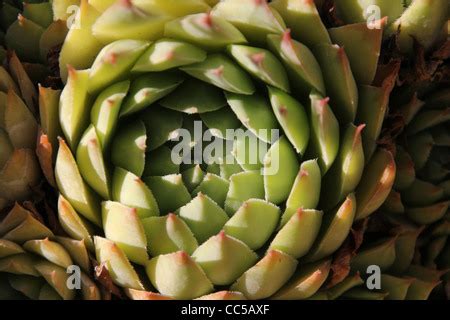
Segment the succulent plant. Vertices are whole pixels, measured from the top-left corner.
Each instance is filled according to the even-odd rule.
[[[30,1],[2,0],[0,3],[0,62],[6,57],[6,50],[13,50],[24,64],[24,68],[34,82],[42,82],[50,75],[57,72],[58,68],[52,65],[58,60],[59,47],[64,40],[67,34],[71,16],[75,14],[75,10],[79,4],[79,0],[60,0],[56,1],[36,0]]]
[[[361,272],[371,265],[380,265],[384,271],[381,283],[382,291],[387,294],[386,299],[399,300],[425,300],[434,292],[449,292],[448,276],[449,266],[449,212],[450,198],[447,181],[449,177],[448,138],[450,133],[448,129],[449,113],[448,89],[439,89],[425,96],[424,102],[415,94],[411,101],[397,109],[398,115],[405,125],[395,147],[396,151],[397,175],[393,189],[382,207],[373,218],[376,222],[366,235],[369,239],[352,262],[352,267]],[[375,242],[373,234],[382,239]]]
[[[71,300],[78,296],[88,300],[99,300],[101,296],[100,291],[94,281],[90,279],[91,270],[88,250],[85,241],[72,239],[68,237],[55,235],[50,229],[43,224],[41,216],[16,204],[10,212],[1,218],[0,227],[0,300],[8,299],[59,300]],[[70,271],[73,266],[79,266],[79,279],[71,279]]]
[[[38,124],[36,118],[35,100],[37,99],[37,93],[18,58],[13,54],[10,58],[6,67],[0,66],[0,210],[1,210],[17,201],[29,200],[41,180],[41,173],[35,151],[36,145]]]
[[[59,218],[66,232],[76,239],[92,239],[98,262],[106,267],[114,283],[135,299],[244,299],[308,299],[321,294],[332,268],[333,255],[349,236],[353,223],[367,218],[383,204],[394,182],[396,169],[393,154],[377,146],[396,71],[390,74],[376,73],[384,29],[370,29],[365,22],[334,27],[327,30],[313,1],[221,1],[212,8],[203,0],[173,1],[123,1],[84,1],[62,47],[60,59],[61,75],[66,84],[59,97],[48,104],[45,123],[52,124],[58,115],[63,134],[58,147],[56,130],[48,133],[49,144],[56,150],[55,177],[60,193]],[[202,150],[202,137],[194,137],[190,144],[194,153],[212,147],[215,141],[226,142],[227,129],[244,129],[259,142],[256,152],[264,155],[255,162],[250,160],[245,139],[230,140],[232,151],[208,163],[176,163],[172,159],[182,128],[194,133],[199,123],[210,130],[211,139]],[[338,298],[357,281],[351,276],[325,294],[329,298]],[[278,140],[268,134],[277,129],[281,132]],[[103,232],[90,232],[90,226],[99,227]],[[272,165],[280,169],[271,173]]]
[[[391,95],[390,112],[381,141],[395,154],[397,173],[393,188],[385,202],[378,212],[372,215],[361,250],[352,261],[352,268],[362,273],[369,265],[378,265],[382,267],[381,290],[375,293],[386,295],[384,299],[397,300],[423,300],[433,297],[450,297],[449,271],[450,267],[450,227],[449,213],[450,197],[448,190],[450,174],[450,160],[449,156],[450,136],[449,122],[450,118],[449,64],[450,54],[448,50],[450,39],[447,32],[447,40],[440,48],[437,42],[431,46],[421,42],[420,35],[414,44],[416,56],[404,59],[400,72],[397,87]],[[403,40],[400,35],[398,49],[403,51],[402,44]],[[364,292],[353,293],[354,297],[363,297]],[[411,5],[422,5],[420,0]],[[399,55],[389,53],[390,57]],[[427,34],[427,30],[418,34]]]

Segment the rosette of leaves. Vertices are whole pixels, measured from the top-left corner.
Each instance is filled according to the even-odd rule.
[[[396,167],[393,155],[376,144],[386,112],[396,70],[389,73],[376,72],[384,28],[371,29],[364,22],[327,29],[313,1],[300,0],[258,1],[231,0],[214,3],[198,0],[176,1],[123,1],[83,1],[74,24],[79,27],[70,30],[61,51],[60,63],[62,76],[66,84],[59,97],[46,105],[43,122],[56,129],[56,117],[62,130],[55,166],[55,175],[60,194],[59,219],[66,232],[77,240],[93,236],[97,260],[107,269],[113,282],[134,299],[265,299],[307,299],[326,288],[334,254],[345,241],[354,222],[367,218],[385,201],[394,182]],[[246,129],[269,149],[256,164],[239,155],[246,149],[245,141],[231,140],[234,152],[210,163],[176,164],[171,157],[180,128],[192,130],[198,120],[211,132],[212,138],[226,140],[226,129]],[[280,138],[274,141],[260,129],[281,131]],[[56,150],[57,135],[49,129],[49,144]],[[91,225],[97,226],[103,232],[89,233]],[[274,164],[280,169],[273,174],[268,173]],[[193,150],[200,142],[194,138],[191,144]]]
[[[4,60],[7,50],[15,51],[18,56],[24,64],[24,67],[34,81],[44,81],[49,74],[56,74],[59,78],[57,63],[59,48],[67,34],[71,16],[75,14],[79,4],[79,0],[64,0],[52,1],[36,0],[30,1],[2,0],[0,3],[0,61]]]
[[[58,236],[45,226],[40,215],[28,210],[17,204],[8,213],[0,215],[0,300],[22,299],[43,300],[68,300],[79,298],[90,300],[99,300],[101,296],[99,289],[89,276],[91,272],[88,250],[89,243],[63,236]],[[78,268],[78,272],[73,279],[71,278],[74,265]]]
[[[41,181],[41,173],[35,151],[38,125],[35,116],[37,115],[35,105],[37,94],[35,89],[18,58],[12,53],[7,66],[0,66],[0,210],[16,202],[31,199]]]
[[[357,288],[349,291],[348,298],[379,297],[384,295],[385,299],[398,300],[425,300],[431,298],[450,297],[449,276],[450,258],[450,228],[449,212],[450,196],[449,192],[450,164],[449,151],[450,121],[449,38],[442,38],[437,30],[447,30],[447,24],[436,25],[434,20],[421,30],[415,29],[415,40],[413,44],[416,53],[415,57],[401,55],[405,39],[399,34],[392,39],[393,44],[384,57],[391,64],[401,63],[401,68],[396,87],[391,97],[390,113],[383,130],[383,137],[380,141],[395,154],[397,173],[393,189],[380,210],[372,216],[367,228],[362,247],[352,262],[352,268],[364,275],[371,266],[379,267],[381,272],[381,289],[370,292],[366,289]],[[431,5],[425,10],[437,10],[427,1],[413,1],[410,8],[398,20],[408,22],[407,26],[417,25],[425,16],[417,16],[418,8],[427,2]],[[422,36],[430,33],[431,29],[435,31],[432,38],[437,40],[431,44]]]

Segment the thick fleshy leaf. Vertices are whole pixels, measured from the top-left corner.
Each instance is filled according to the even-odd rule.
[[[111,139],[116,129],[118,116],[121,109],[121,104],[127,93],[130,86],[130,81],[122,81],[124,82],[117,83],[107,88],[97,96],[96,100],[91,109],[91,121],[95,127],[98,138],[100,141],[101,147],[103,151],[107,150],[110,145]]]
[[[127,76],[128,71],[149,45],[149,43],[145,41],[129,40],[119,40],[104,47],[98,55],[93,64],[90,70],[89,77],[89,92],[95,93],[103,89],[117,81]]]
[[[365,274],[367,271],[367,267],[372,265],[376,265],[380,267],[381,271],[386,271],[391,267],[395,260],[396,253],[395,251],[396,237],[385,240],[381,240],[376,243],[372,244],[370,247],[364,248],[352,259],[351,264],[352,268],[361,272]]]
[[[98,196],[92,191],[82,178],[75,160],[69,148],[66,144],[64,140],[60,139],[60,144],[55,169],[55,177],[60,191],[75,209],[86,218],[97,225],[101,226],[100,209]]]
[[[70,67],[68,70],[68,81],[61,94],[59,108],[59,118],[64,135],[68,143],[72,150],[76,150],[79,142],[84,131],[88,126],[89,118],[88,87],[89,71],[78,71]]]
[[[141,56],[132,69],[133,72],[159,72],[204,61],[206,58],[206,52],[203,50],[185,42],[168,39],[161,39],[152,44]]]
[[[59,64],[61,77],[64,83],[67,81],[68,71],[68,66],[72,66],[74,68],[79,70],[89,68],[102,48],[103,46],[93,34],[92,31],[92,26],[96,21],[100,14],[95,8],[91,6],[87,0],[82,0],[76,14],[67,36],[61,49]],[[65,15],[72,13],[75,13],[73,11],[67,12],[67,8],[61,8]],[[54,12],[55,16],[59,16],[58,12]],[[58,5],[54,1],[53,6]],[[82,46],[78,45],[83,42]]]
[[[273,131],[278,129],[278,123],[274,114],[268,101],[259,94],[251,95],[253,96],[240,95],[232,93],[226,93],[227,102],[242,124],[261,140],[268,143],[272,143],[275,138]]]
[[[175,138],[179,136],[177,130],[181,128],[183,123],[183,114],[169,109],[154,105],[142,114],[142,120],[144,123],[147,133],[148,140],[147,143],[147,150],[150,151],[154,150],[161,146],[167,141]]]
[[[144,182],[138,177],[132,173],[120,168],[116,168],[112,182],[112,199],[132,208],[136,209],[136,212],[140,219],[159,215],[159,210],[158,205],[152,192]]]
[[[330,271],[331,263],[330,259],[316,263],[304,266],[295,274],[290,282],[272,297],[272,299],[281,300],[303,300],[309,298],[315,294],[325,282]]]
[[[102,212],[103,228],[107,239],[113,241],[125,254],[133,262],[143,265],[148,261],[147,248],[147,240],[145,234],[145,232],[136,209],[125,206],[120,203],[108,201],[102,204]]]
[[[260,248],[267,242],[274,231],[279,221],[280,215],[280,209],[272,204],[262,200],[256,199],[251,199],[244,202],[234,215],[228,221],[223,228],[226,234],[227,234],[242,241],[253,250],[256,250]]]
[[[180,2],[176,0],[136,0],[132,2],[137,6],[148,12],[159,12],[163,13],[172,17],[180,17],[195,13],[206,12],[211,8],[208,5],[208,1],[200,0],[187,0]]]
[[[19,14],[16,21],[9,27],[5,35],[5,42],[8,48],[15,50],[18,55],[19,56],[28,61],[35,62],[40,62],[39,42],[42,35],[44,31],[43,27],[29,19],[20,14]]]
[[[92,251],[94,250],[94,245],[92,237],[94,233],[92,226],[82,219],[70,204],[61,194],[58,201],[58,219],[61,225],[64,230],[71,238],[79,240],[83,240],[87,247]]]
[[[34,149],[36,145],[37,129],[37,123],[32,113],[21,99],[13,90],[9,90],[7,95],[6,108],[4,111],[4,128],[7,133],[12,144],[17,149],[23,149],[25,148]]]
[[[190,79],[182,84],[172,93],[159,102],[162,106],[173,110],[190,114],[202,113],[216,111],[224,107],[226,103],[221,90],[198,80]],[[194,92],[197,94],[192,94]]]
[[[380,148],[374,155],[366,167],[360,183],[356,189],[356,199],[358,206],[356,216],[356,220],[365,218],[374,212],[384,203],[390,192],[394,183],[396,172],[396,165],[391,152]]]
[[[288,29],[283,35],[268,35],[268,47],[278,56],[285,66],[292,85],[298,93],[304,96],[308,96],[312,90],[316,90],[321,93],[325,94],[325,87],[321,69],[318,62],[308,47],[292,39]]]
[[[335,300],[340,297],[345,293],[354,288],[362,285],[364,282],[359,273],[354,274],[347,277],[341,282],[328,290],[328,296],[329,300]]]
[[[343,18],[346,23],[350,23],[367,22],[367,13],[371,14],[374,12],[370,9],[373,9],[372,5],[376,5],[380,12],[381,17],[388,16],[388,22],[391,23],[395,21],[403,12],[405,3],[409,3],[410,1],[395,0],[391,1],[381,0],[373,0],[365,2],[362,2],[358,0],[345,0],[337,2],[336,7],[339,13],[339,16]]]
[[[256,254],[249,249],[243,242],[227,235],[222,231],[216,236],[210,238],[195,250],[192,257],[203,270],[214,285],[230,285],[244,272],[256,263],[258,258]]]
[[[331,37],[332,41],[340,46],[345,48],[355,80],[358,84],[369,85],[373,82],[376,72],[380,54],[383,31],[383,26],[376,28],[370,28],[371,26],[366,22],[363,23],[355,24],[329,29],[328,31]],[[386,24],[386,19],[379,23]],[[364,56],[364,60],[360,58]]]
[[[107,239],[95,236],[94,238],[96,257],[98,262],[104,265],[107,269],[114,283],[122,287],[140,290],[145,290],[136,272],[124,253],[115,243]]]
[[[406,211],[406,215],[412,220],[416,223],[420,225],[426,225],[434,223],[438,221],[443,218],[447,211],[450,205],[450,201],[446,201],[423,207],[408,208]]]
[[[191,299],[199,297],[212,291],[213,287],[210,281],[200,267],[189,255],[182,251],[165,255],[161,255],[151,260],[146,267],[146,272],[152,283],[158,291],[163,294],[178,299]]]
[[[304,107],[296,100],[279,89],[269,87],[269,95],[273,110],[289,141],[300,155],[304,155],[310,138],[310,128],[308,119]]]
[[[295,180],[298,173],[299,163],[295,152],[291,145],[284,136],[272,145],[272,146],[264,158],[264,186],[266,198],[269,201],[275,204],[280,204],[288,198]]]
[[[76,158],[80,173],[87,184],[105,199],[110,199],[110,186],[111,180],[109,171],[108,171],[103,158],[101,143],[96,133],[95,127],[92,124],[87,130],[79,143],[76,154]]]
[[[328,45],[326,44],[315,47],[314,52],[323,72],[324,80],[327,89],[327,93],[330,97],[331,101],[331,106],[341,125],[344,125],[355,120],[358,103],[358,91],[354,77],[352,73],[349,61],[344,48],[337,45]]]
[[[121,108],[120,115],[124,116],[132,114],[151,106],[153,103],[171,93],[184,81],[183,78],[173,74],[157,73],[149,73],[151,74],[146,74],[135,79],[132,83],[128,95]]]
[[[224,19],[219,17],[213,16],[209,13],[201,13],[197,14],[189,15],[182,18],[171,21],[166,24],[164,34],[166,37],[183,40],[187,42],[192,43],[210,51],[220,51],[230,44],[246,43],[246,39],[238,29]]]
[[[183,221],[187,224],[199,243],[202,243],[212,236],[218,233],[223,227],[228,220],[228,217],[224,210],[219,206],[209,197],[201,193],[199,193],[192,201],[179,209],[177,213]]]
[[[325,176],[323,182],[321,204],[324,209],[329,209],[334,207],[356,188],[361,180],[364,168],[364,154],[362,144],[361,133],[364,128],[364,125],[357,127],[353,125],[349,125],[345,131],[341,144],[341,148],[338,157],[328,173]]]
[[[258,139],[252,132],[247,132],[243,134],[237,134],[234,141],[232,154],[236,160],[239,165],[246,171],[254,171],[259,170],[263,168],[263,164],[264,158],[267,153],[269,149],[270,145],[263,141]]]
[[[407,188],[415,181],[416,177],[415,165],[409,153],[405,151],[402,147],[398,147],[397,150],[395,160],[397,169],[396,178],[394,184],[394,188],[399,191],[403,190]]]
[[[41,274],[52,288],[65,300],[71,300],[75,298],[76,291],[68,287],[67,284],[70,275],[66,271],[66,269],[49,262],[43,261],[39,262],[35,265],[36,270]]]
[[[322,223],[323,211],[298,209],[298,210],[281,229],[277,234],[270,245],[269,249],[278,250],[283,252],[297,259],[302,257],[308,253],[317,237]]]
[[[388,104],[388,96],[386,90],[382,88],[370,86],[359,86],[359,97],[360,95],[357,117],[357,123],[367,124],[362,134],[365,158],[367,163],[370,160],[377,147],[377,140],[379,139],[386,115]]]
[[[208,128],[212,135],[219,138],[224,139],[230,139],[230,135],[226,133],[228,129],[235,130],[241,127],[241,123],[236,116],[230,109],[227,105],[225,107],[219,110],[200,114],[201,119]]]
[[[280,61],[269,51],[264,49],[242,45],[233,44],[229,46],[227,50],[230,55],[238,62],[240,66],[252,75],[269,85],[273,86],[289,93],[290,87],[286,72]]]
[[[153,40],[161,38],[166,22],[170,20],[169,16],[157,13],[153,13],[147,12],[135,6],[132,1],[118,1],[103,12],[93,25],[91,31],[95,37],[104,43],[109,43],[121,39],[148,40]]]
[[[450,108],[440,110],[427,110],[422,112],[417,115],[414,119],[408,126],[407,130],[408,134],[415,134],[419,132],[449,121],[450,119]]]
[[[178,174],[180,170],[179,164],[172,160],[173,155],[172,150],[168,147],[163,145],[157,149],[147,153],[145,159],[146,157],[146,163],[143,175],[144,177],[149,176],[162,176],[172,174]]]
[[[148,177],[144,178],[144,182],[149,186],[153,193],[157,202],[161,214],[167,214],[174,211],[190,202],[192,198],[189,192],[184,185],[181,175],[167,175],[169,176],[155,177]]]
[[[216,86],[226,91],[241,94],[250,95],[254,93],[255,89],[251,79],[241,68],[236,65],[227,57],[221,54],[214,54],[208,56],[205,61],[181,68],[185,72],[193,77]]]
[[[145,164],[145,153],[147,148],[146,144],[147,138],[146,129],[142,121],[137,120],[129,123],[123,123],[116,134],[112,143],[111,159],[113,164],[126,170],[131,172],[140,178],[144,172]]]
[[[437,202],[443,198],[444,194],[444,190],[440,187],[419,179],[416,179],[408,188],[402,191],[402,199],[404,203],[412,207],[417,206],[425,206],[433,204]]]
[[[4,239],[0,239],[0,259],[3,258],[14,255],[22,253],[26,253],[25,252],[22,248],[22,247],[15,243]]]
[[[232,216],[241,206],[246,200],[253,199],[265,199],[264,180],[262,176],[259,171],[250,171],[248,172],[244,172],[233,175],[230,178],[230,186],[225,203],[225,209],[228,215]]]
[[[316,261],[326,257],[336,251],[344,242],[350,232],[355,216],[357,205],[354,194],[350,194],[342,204],[336,209],[331,212],[324,215],[323,222],[320,228],[320,231],[312,248],[308,254],[304,259],[306,261]]]
[[[316,6],[317,1],[281,0],[274,0],[269,4],[278,11],[288,26],[292,31],[293,37],[311,48],[322,43],[331,44],[330,37],[325,26],[322,21]]]
[[[321,186],[321,172],[317,160],[311,160],[303,163],[297,176],[286,203],[286,209],[282,217],[281,226],[283,226],[289,221],[292,216],[299,208],[310,209],[316,209],[319,202]]]
[[[29,252],[34,253],[59,266],[65,269],[74,264],[69,254],[63,246],[56,242],[50,241],[48,238],[40,240],[30,240],[23,244],[23,248]]]
[[[267,253],[265,257],[254,266],[246,271],[236,282],[230,289],[241,292],[249,299],[255,300],[268,298],[280,289],[289,279],[295,271],[297,265],[297,261],[288,255],[276,250],[272,250]]]
[[[230,0],[220,2],[213,8],[212,15],[223,18],[240,30],[249,41],[260,44],[265,44],[266,36],[268,34],[279,34],[283,32],[286,27],[283,20],[278,13],[278,12],[269,6],[266,0],[260,1],[251,1]]]
[[[216,175],[215,174],[207,173],[204,178],[202,182],[195,188],[193,192],[192,191],[193,197],[199,193],[203,193],[216,202],[219,206],[223,207],[226,199],[229,188],[229,183],[227,180]]]
[[[317,158],[321,169],[322,175],[326,174],[334,162],[338,154],[340,138],[340,131],[339,124],[329,105],[329,98],[324,98],[318,94],[313,92],[310,96],[311,103],[310,106],[311,128],[311,140],[309,143],[309,149],[307,153],[309,158]]]
[[[54,90],[50,88],[39,86],[39,106],[40,122],[43,132],[47,135],[52,146],[53,150],[55,150],[58,144],[57,138],[62,134],[61,128],[59,120],[59,105],[61,90]]]
[[[191,254],[197,249],[198,243],[191,231],[185,222],[176,215],[174,214],[170,214],[163,217],[152,217],[144,219],[142,223],[146,234],[148,246],[148,250],[151,256],[156,256],[176,252],[181,250]]]

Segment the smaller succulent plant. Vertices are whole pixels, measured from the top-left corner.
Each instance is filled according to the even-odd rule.
[[[79,0],[59,0],[55,1],[41,0],[28,0],[24,1],[8,0],[0,0],[0,62],[5,58],[7,50],[13,50],[24,64],[24,67],[31,78],[36,82],[43,82],[49,74],[57,75],[58,72],[57,63],[55,68],[53,60],[57,62],[57,53],[68,32],[68,20],[71,14],[75,14],[73,5],[79,6]]]
[[[9,213],[0,219],[0,299],[69,300],[79,297],[88,300],[99,300],[101,296],[99,289],[89,276],[92,272],[88,250],[84,241],[75,240],[68,237],[56,235],[42,223],[40,216],[16,204]],[[78,280],[71,282],[69,268],[74,266],[78,267],[80,271]],[[76,288],[76,281],[79,281],[80,288]]]
[[[36,91],[32,83],[19,60],[13,53],[9,60],[7,67],[0,66],[0,210],[16,201],[23,201],[29,198],[41,180],[41,175],[38,161],[35,153],[36,145],[38,124],[35,117],[36,113],[35,104],[37,97]]]

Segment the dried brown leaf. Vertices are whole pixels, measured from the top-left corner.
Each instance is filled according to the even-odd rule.
[[[100,284],[103,290],[101,291],[105,291],[111,300],[111,294],[117,297],[122,299],[124,297],[123,296],[120,289],[114,284],[112,279],[106,266],[104,263],[100,264],[93,260],[94,267],[95,273],[95,278]]]
[[[42,128],[39,128],[38,139],[37,143],[36,152],[44,175],[49,183],[52,187],[56,188],[56,184],[53,167],[53,149],[47,135],[43,133]]]
[[[328,283],[327,288],[331,288],[340,283],[350,274],[351,267],[350,266],[351,259],[355,256],[360,247],[362,243],[364,238],[364,234],[367,228],[368,222],[369,219],[365,219],[354,224],[352,228],[351,233],[348,237],[344,243],[335,255],[332,263],[331,270],[331,276]]]

